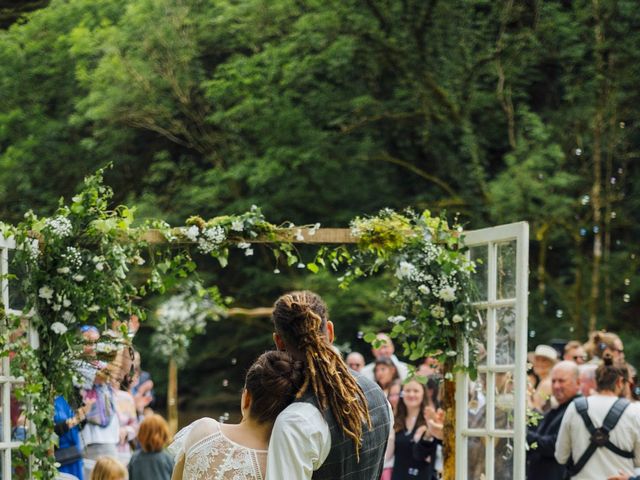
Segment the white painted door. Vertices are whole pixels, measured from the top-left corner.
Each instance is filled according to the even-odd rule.
[[[10,356],[0,357],[0,479],[7,480],[12,478],[12,472],[18,453],[18,447],[22,444],[19,440],[24,434],[24,428],[15,425],[15,407],[13,417],[11,412],[12,397],[11,393],[17,384],[21,383],[22,379],[16,375],[15,369],[12,370]],[[13,299],[9,291],[9,280],[6,276],[9,272],[9,260],[12,253],[15,249],[15,243],[12,238],[6,239],[0,234],[0,301],[6,315],[22,313],[11,304]],[[0,332],[5,332],[7,328],[7,322],[0,317]]]
[[[456,381],[456,479],[525,480],[526,395],[528,260],[529,229],[526,221],[479,230],[467,232],[465,242],[470,247],[469,256],[478,263],[474,282],[477,288],[478,300],[476,304],[477,324],[482,338],[477,380],[472,382],[468,375],[458,374]],[[464,358],[468,359],[469,349],[466,345]]]

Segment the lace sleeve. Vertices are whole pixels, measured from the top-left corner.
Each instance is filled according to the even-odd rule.
[[[174,460],[177,461],[182,454],[186,455],[195,444],[202,439],[219,431],[219,426],[217,422],[210,418],[202,418],[183,428],[176,434],[172,443],[166,448],[173,457],[174,455]]]
[[[185,427],[178,432],[174,437],[173,441],[167,448],[167,450],[174,459],[174,462],[178,463],[177,462],[180,456],[185,454],[186,444],[186,440],[193,428],[194,423]]]

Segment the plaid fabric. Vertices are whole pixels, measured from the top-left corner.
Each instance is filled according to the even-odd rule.
[[[359,374],[352,372],[358,383],[365,393],[372,422],[372,430],[364,429],[359,462],[357,461],[355,447],[351,439],[344,435],[330,410],[324,411],[323,415],[329,426],[331,437],[331,448],[328,456],[324,463],[312,476],[313,480],[376,480],[380,478],[383,467],[385,451],[391,427],[391,422],[388,403],[386,397],[378,385]],[[317,400],[312,393],[307,393],[300,401],[310,403],[319,408]]]

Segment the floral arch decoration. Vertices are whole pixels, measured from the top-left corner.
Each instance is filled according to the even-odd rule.
[[[299,226],[288,223],[277,226],[267,222],[258,207],[239,215],[217,217],[206,221],[198,216],[187,219],[185,227],[173,228],[164,221],[151,221],[133,229],[134,211],[124,206],[108,209],[113,191],[103,183],[103,169],[85,179],[84,188],[66,205],[62,200],[54,216],[43,219],[28,211],[23,222],[16,226],[0,224],[0,234],[14,238],[18,246],[12,263],[19,269],[10,277],[24,296],[23,316],[7,316],[0,305],[0,356],[12,355],[26,382],[13,393],[27,407],[25,415],[32,427],[20,450],[24,457],[36,459],[33,478],[54,478],[56,470],[51,450],[57,441],[53,432],[53,399],[56,394],[70,394],[84,345],[79,327],[90,323],[106,330],[114,322],[135,315],[144,320],[146,313],[137,303],[146,295],[172,292],[178,284],[189,281],[187,290],[206,301],[208,316],[222,317],[227,303],[215,287],[207,289],[192,281],[198,268],[188,251],[195,246],[202,253],[215,257],[224,268],[231,248],[238,248],[251,257],[254,242],[266,243],[280,262],[318,272],[322,267],[339,273],[340,286],[347,289],[351,282],[390,269],[397,281],[388,294],[397,309],[388,321],[393,324],[390,333],[411,360],[435,355],[444,363],[448,387],[454,391],[453,373],[464,369],[475,375],[475,363],[462,364],[459,345],[476,345],[477,321],[473,314],[471,276],[476,267],[465,252],[463,227],[449,224],[444,216],[434,217],[427,211],[398,213],[385,208],[377,216],[356,218],[351,222],[350,231],[341,230],[328,241],[339,246],[322,245],[313,260],[303,264],[295,243],[324,243],[319,224]],[[194,321],[185,327],[182,321],[167,322],[159,331],[165,356],[184,352],[191,336],[202,329],[202,311],[193,305]],[[108,358],[121,343],[127,343],[126,324],[121,324],[121,337],[103,336],[97,346],[98,354]],[[27,318],[39,337],[39,346],[33,349],[19,334]],[[374,333],[364,337],[375,344]]]

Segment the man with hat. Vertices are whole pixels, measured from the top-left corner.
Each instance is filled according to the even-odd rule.
[[[538,376],[539,381],[532,399],[532,407],[540,412],[545,413],[550,410],[552,406],[551,399],[552,393],[551,370],[558,360],[558,353],[552,346],[540,344],[536,348],[534,354],[533,371]]]

